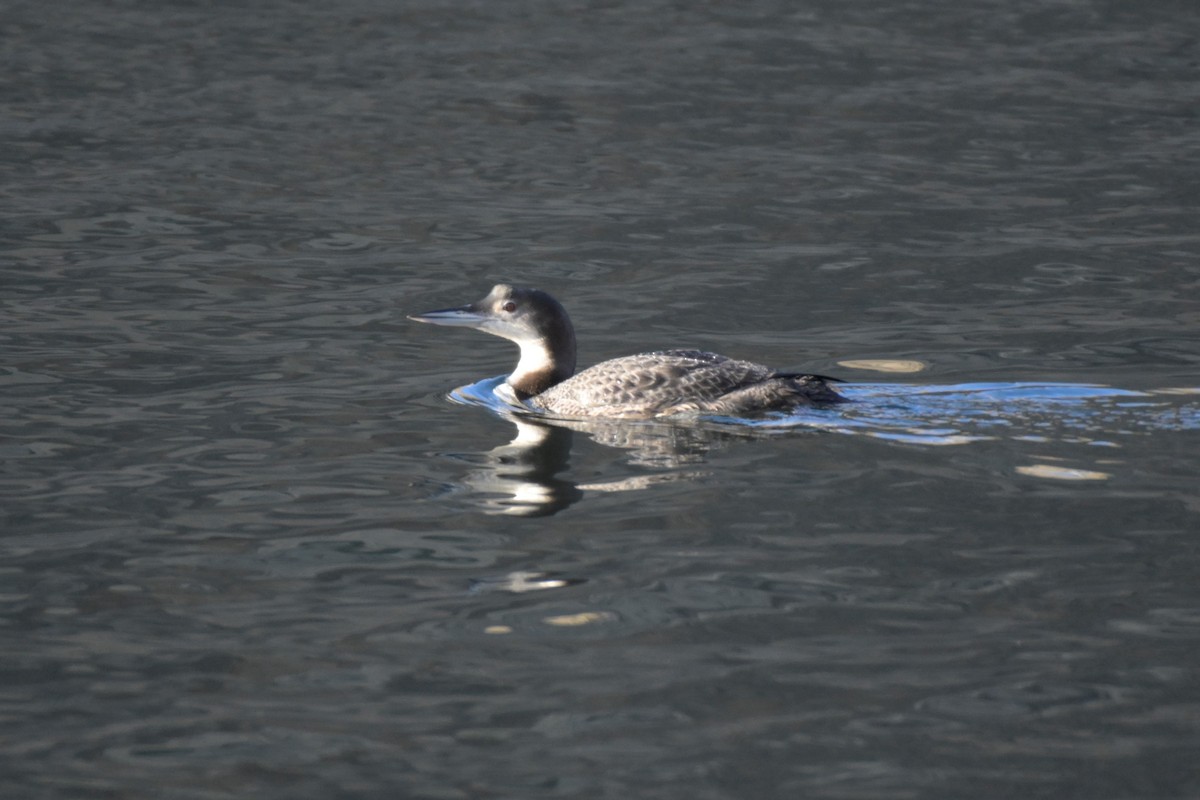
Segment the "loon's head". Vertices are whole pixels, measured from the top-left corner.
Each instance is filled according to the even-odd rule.
[[[439,310],[408,316],[414,321],[446,326],[469,327],[513,341],[522,348],[517,368],[507,377],[507,382],[521,399],[539,394],[574,374],[576,359],[576,345],[573,327],[565,310],[552,296],[540,290],[498,284],[481,300],[462,307]]]

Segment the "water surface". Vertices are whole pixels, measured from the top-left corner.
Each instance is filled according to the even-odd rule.
[[[1200,319],[1196,96],[1200,11],[1192,3],[989,2],[671,4],[667,3],[96,3],[73,0],[52,17],[42,3],[9,3],[1,27],[0,432],[3,796],[18,798],[823,798],[1196,797],[1197,710]],[[698,347],[845,378],[853,404],[784,418],[562,427],[500,415],[485,394],[516,353],[499,339],[407,323],[403,314],[475,300],[500,280],[543,287],[567,304],[581,337],[581,364],[649,348]],[[904,361],[921,369],[897,375],[863,367]]]

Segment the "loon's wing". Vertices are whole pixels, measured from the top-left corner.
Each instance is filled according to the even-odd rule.
[[[679,350],[651,352],[609,360],[593,366],[531,399],[533,404],[553,412],[576,416],[614,416],[651,417],[687,402],[708,403],[740,387],[770,378],[773,371],[764,366],[735,360],[707,352]]]
[[[531,399],[531,404],[552,412],[572,416],[648,417],[697,412],[737,414],[784,407],[808,400],[819,402],[841,399],[819,379],[813,376],[781,374],[761,364],[733,359],[706,351],[670,350],[651,352],[609,360],[593,366]]]

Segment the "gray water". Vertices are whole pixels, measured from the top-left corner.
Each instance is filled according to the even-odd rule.
[[[1200,549],[1200,228],[1200,5],[1079,0],[704,3],[100,2],[7,3],[0,18],[0,439],[3,528],[0,538],[0,793],[6,798],[837,798],[1192,798],[1200,796]],[[405,314],[477,299],[499,280],[539,286],[562,298],[580,331],[582,364],[647,348],[698,347],[841,377],[854,404],[764,420],[559,427],[507,416],[489,393],[516,353],[498,338],[407,323]]]

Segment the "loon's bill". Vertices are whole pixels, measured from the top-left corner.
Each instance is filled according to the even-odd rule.
[[[470,307],[462,307],[431,311],[416,315],[411,315],[407,318],[415,321],[445,326],[458,327],[468,327],[479,328],[486,322],[487,318],[484,314],[471,310]]]
[[[505,381],[516,397],[535,409],[570,417],[649,418],[688,414],[743,415],[807,405],[835,404],[846,400],[827,384],[834,379],[810,374],[780,372],[764,365],[697,350],[662,350],[603,361],[576,374],[576,341],[573,326],[562,304],[543,291],[498,284],[482,300],[462,307],[432,311],[408,317],[414,321],[445,326],[470,327],[516,342],[521,349],[518,364]]]

